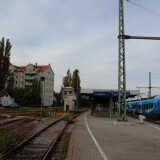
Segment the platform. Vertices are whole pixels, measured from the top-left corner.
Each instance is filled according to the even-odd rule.
[[[84,113],[77,118],[72,134],[69,148],[67,160],[160,160],[160,126],[146,122],[144,124],[140,124],[139,121],[128,118],[131,125],[115,125],[114,123],[117,117],[113,116],[111,120],[109,116],[106,112],[95,112],[92,117],[89,113]]]

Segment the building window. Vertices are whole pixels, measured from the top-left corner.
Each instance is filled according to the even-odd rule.
[[[73,91],[69,91],[69,95],[73,95]]]
[[[68,91],[64,91],[64,95],[68,95]]]

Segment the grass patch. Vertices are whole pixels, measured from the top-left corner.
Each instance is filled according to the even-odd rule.
[[[67,123],[68,124],[73,124],[74,123],[74,119],[70,117],[66,117],[65,120]]]
[[[62,149],[62,156],[60,160],[65,160],[67,155],[69,145],[71,134],[72,133],[65,133],[64,137],[64,141]]]
[[[1,109],[1,114],[9,114],[15,116],[27,116],[25,115],[34,116],[40,116],[41,111],[42,112],[42,116],[45,117],[53,118],[57,118],[61,117],[64,112],[61,111],[57,109],[55,113],[55,109],[53,108],[45,108],[47,107],[40,108],[40,107],[38,108],[34,107],[36,108],[30,107],[20,107],[18,108],[5,108]]]
[[[67,156],[68,149],[71,135],[71,132],[65,132],[62,136],[60,140],[57,145],[56,149],[53,154],[53,157],[52,158],[56,160],[65,160]]]
[[[23,137],[21,134],[22,133],[18,130],[16,130],[14,131],[8,128],[3,128],[1,129],[0,130],[0,152],[3,152],[13,147],[18,144],[18,143],[22,141]]]

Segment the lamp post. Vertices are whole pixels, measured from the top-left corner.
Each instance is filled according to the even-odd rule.
[[[61,98],[61,107],[63,108],[62,104],[63,100]]]
[[[110,94],[110,120],[112,120],[112,101],[113,91],[111,89]]]
[[[41,100],[41,109],[40,116],[40,120],[42,120],[42,108],[44,104],[44,86],[43,88],[44,84],[45,78],[43,75],[40,79],[42,83],[41,85],[42,89]]]
[[[77,102],[77,106],[76,104],[77,110],[78,108],[79,103],[78,105],[79,101],[78,103],[79,95],[79,74],[77,72],[77,87],[76,85],[77,89],[76,97],[77,99],[76,98]]]

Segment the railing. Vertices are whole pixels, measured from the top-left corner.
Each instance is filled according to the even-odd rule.
[[[27,80],[31,80],[35,79],[35,77],[27,76],[25,76],[24,79]]]
[[[27,74],[37,74],[37,71],[33,70],[25,70],[24,73]]]
[[[25,86],[32,86],[32,82],[25,82]]]

